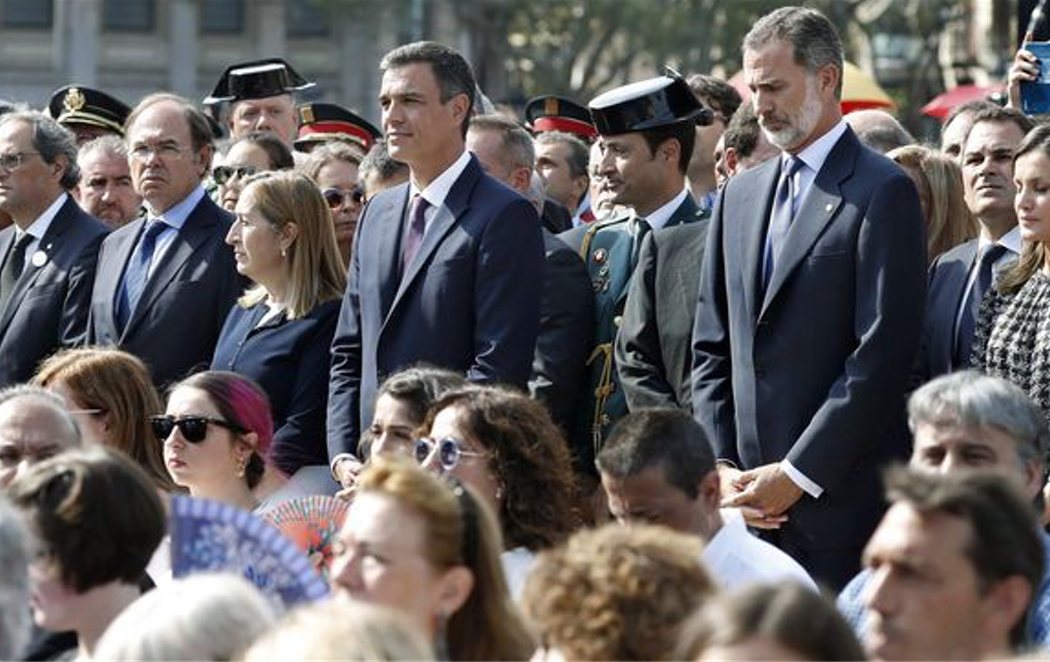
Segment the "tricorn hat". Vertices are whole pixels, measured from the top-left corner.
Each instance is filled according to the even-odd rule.
[[[48,114],[60,124],[85,124],[105,129],[124,136],[124,123],[131,110],[129,106],[107,93],[88,87],[77,85],[66,85],[53,92],[48,105]]]
[[[317,84],[307,80],[294,70],[292,66],[282,58],[268,58],[231,65],[226,68],[216,84],[212,92],[203,102],[206,105],[252,99],[259,99],[297,92],[313,87]]]
[[[595,125],[600,135],[613,135],[656,128],[673,124],[690,121],[700,124],[709,124],[713,118],[711,112],[700,104],[684,80],[676,76],[660,76],[612,89],[592,99],[588,105]]]
[[[372,124],[352,111],[335,104],[325,103],[310,103],[299,106],[298,110],[300,126],[295,146],[300,151],[309,143],[324,142],[332,140],[339,140],[351,142],[361,147],[365,153],[369,151],[376,140],[381,137],[381,132]]]
[[[552,95],[546,95],[531,99],[526,105],[524,111],[524,124],[532,133],[540,133],[552,131],[561,131],[573,134],[588,142],[593,141],[598,134],[592,121],[591,114],[585,106],[566,98]]]

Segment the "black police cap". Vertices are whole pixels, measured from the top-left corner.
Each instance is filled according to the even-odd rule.
[[[694,122],[698,124],[709,124],[712,120],[711,112],[699,103],[685,81],[681,77],[661,76],[612,89],[592,99],[588,105],[595,125],[600,135],[613,135],[656,128],[683,122]]]
[[[316,83],[308,81],[292,68],[290,64],[281,58],[268,58],[231,65],[226,68],[216,84],[211,94],[202,102],[207,105],[244,100],[266,98],[295,92],[314,87]]]
[[[593,123],[590,111],[584,106],[570,99],[552,95],[546,95],[531,99],[526,105],[524,111],[524,123],[527,129],[535,133],[541,133],[549,131],[560,131],[572,133],[589,142],[598,135]]]
[[[89,87],[77,85],[67,85],[55,91],[52,95],[48,105],[49,115],[62,125],[73,124],[83,124],[102,128],[123,136],[125,121],[131,110],[129,106],[112,96],[101,91]]]

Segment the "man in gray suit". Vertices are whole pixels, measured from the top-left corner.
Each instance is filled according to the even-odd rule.
[[[212,153],[212,135],[204,115],[185,99],[163,92],[145,97],[129,116],[127,130],[130,170],[136,191],[143,196],[146,215],[110,234],[99,250],[99,268],[92,293],[89,341],[96,344],[113,345],[138,356],[149,366],[155,385],[166,385],[210,364],[216,341],[229,310],[246,285],[238,274],[232,250],[224,240],[233,219],[208,197],[200,183],[209,170]]]
[[[717,202],[709,231],[693,336],[693,410],[721,459],[725,504],[743,508],[750,525],[767,528],[766,537],[796,558],[818,580],[839,588],[859,569],[860,553],[882,511],[878,470],[887,460],[906,457],[908,441],[903,404],[909,369],[918,345],[925,291],[923,222],[916,191],[908,176],[890,161],[861,145],[841,117],[842,45],[833,25],[816,10],[785,6],[760,19],[744,39],[744,74],[762,130],[784,154],[730,179]]]
[[[69,193],[79,178],[74,134],[40,112],[14,112],[0,118],[0,209],[12,217],[14,224],[0,232],[0,386],[8,386],[29,380],[40,361],[59,349],[81,344],[84,339],[99,244],[108,230],[101,222],[81,210]]]

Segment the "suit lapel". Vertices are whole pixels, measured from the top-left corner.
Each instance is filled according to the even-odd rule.
[[[780,172],[778,164],[779,159],[772,159],[765,164],[756,167],[756,177],[748,180],[748,188],[735,194],[733,199],[747,205],[740,222],[732,221],[726,224],[724,231],[736,240],[727,242],[732,254],[726,257],[731,261],[731,255],[740,256],[741,273],[743,280],[743,292],[750,320],[757,319],[758,305],[761,301],[765,234],[772,208],[776,185]],[[765,200],[765,204],[747,204],[749,201]]]
[[[20,305],[26,293],[36,281],[40,273],[50,266],[53,260],[56,244],[61,245],[60,239],[65,234],[72,219],[69,218],[74,210],[70,209],[70,205],[77,205],[71,196],[66,201],[52,220],[43,236],[38,243],[32,254],[27,256],[24,269],[16,282],[11,296],[0,320],[0,331],[6,330],[14,314]],[[38,258],[37,255],[43,255],[44,259]]]
[[[123,332],[123,338],[127,337],[146,311],[150,309],[155,301],[179,272],[191,255],[215,233],[218,226],[214,214],[207,214],[207,205],[212,204],[206,195],[193,210],[171,244],[163,254],[147,281],[141,296]]]
[[[392,307],[395,296],[398,291],[401,259],[400,240],[405,225],[404,220],[408,197],[409,185],[404,183],[398,193],[380,198],[376,202],[382,206],[370,211],[368,222],[377,225],[379,258],[376,262],[379,270],[378,274],[380,309],[384,318]]]
[[[396,295],[387,316],[388,319],[415,279],[425,277],[425,269],[434,253],[462,215],[468,210],[470,197],[482,172],[475,158],[471,156],[468,164],[451,188],[443,206],[437,209],[426,230],[422,243],[411,264],[407,265],[405,274],[401,279]]]
[[[110,300],[105,308],[107,319],[103,320],[112,330],[114,338],[120,336],[121,331],[116,319],[117,302],[123,273],[145,225],[145,217],[141,217],[134,222],[134,231],[124,233],[114,236],[112,243],[112,253],[106,264],[99,263],[97,271],[95,287],[96,291],[108,294]]]
[[[842,205],[841,182],[852,176],[859,147],[859,142],[848,129],[833,148],[811,184],[788,232],[774,266],[762,305],[762,313],[766,310],[785,282],[788,276],[808,254],[813,245],[836,215]]]

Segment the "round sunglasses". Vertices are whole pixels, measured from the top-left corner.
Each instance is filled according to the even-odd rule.
[[[359,186],[355,186],[352,190],[345,192],[336,188],[326,188],[321,192],[326,202],[331,209],[337,209],[348,201],[360,205],[364,200],[365,193],[363,188]]]
[[[248,431],[240,426],[224,420],[202,416],[191,415],[176,417],[169,415],[156,415],[150,417],[150,424],[153,432],[159,441],[164,441],[170,436],[174,429],[178,428],[181,435],[188,443],[201,443],[207,435],[207,427],[209,423],[222,427],[238,434],[244,434]]]
[[[485,457],[486,453],[467,451],[462,448],[462,442],[455,438],[447,437],[439,440],[424,438],[418,439],[415,443],[414,454],[417,462],[422,465],[436,452],[439,463],[444,471],[450,472],[458,465],[462,457]]]

